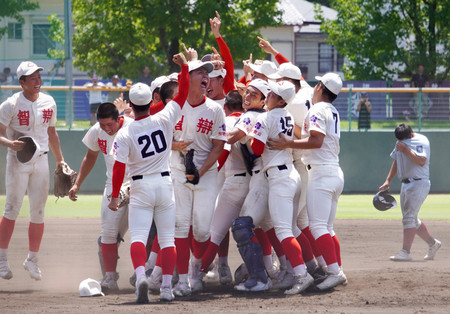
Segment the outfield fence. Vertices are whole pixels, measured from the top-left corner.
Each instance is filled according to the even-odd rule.
[[[408,87],[408,82],[394,82],[398,87],[356,87],[350,82],[344,82],[344,87],[334,103],[341,116],[341,120],[346,122],[341,127],[343,131],[353,131],[357,130],[359,112],[357,108],[362,93],[367,93],[372,107],[370,117],[372,124],[372,129],[379,129],[383,122],[397,122],[404,121],[412,125],[416,130],[445,129],[450,129],[450,82],[441,82],[441,87],[419,88]],[[41,90],[53,96],[57,104],[58,114],[58,120],[65,120],[65,127],[69,129],[73,128],[75,120],[90,120],[89,91],[96,90],[101,92],[103,101],[112,100],[122,92],[127,92],[129,88],[91,88],[82,86],[89,80],[75,80],[74,86],[54,86],[42,86]],[[4,100],[15,92],[22,89],[19,85],[2,85],[0,89],[0,100]]]

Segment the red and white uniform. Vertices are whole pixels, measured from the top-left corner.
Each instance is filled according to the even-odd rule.
[[[173,136],[173,127],[180,116],[181,108],[175,101],[170,101],[163,110],[153,116],[147,116],[135,120],[118,132],[112,149],[115,160],[127,165],[129,174],[132,178],[130,186],[129,223],[130,227],[131,243],[138,242],[146,244],[153,217],[158,230],[158,238],[161,249],[174,245],[175,212],[173,186],[169,173],[169,159]]]
[[[57,106],[52,96],[40,93],[38,98],[34,103],[24,97],[23,92],[17,92],[0,105],[0,123],[7,127],[6,132],[6,137],[10,140],[16,140],[21,136],[29,136],[33,137],[40,147],[41,155],[34,162],[26,164],[20,163],[16,157],[16,152],[8,148],[6,171],[6,203],[4,215],[8,220],[16,220],[20,210],[25,192],[28,194],[30,205],[30,222],[40,224],[44,222],[44,211],[49,189],[49,172],[48,157],[47,153],[49,149],[48,128],[55,126],[57,118]]]
[[[264,221],[265,216],[268,215],[268,184],[262,171],[263,167],[262,158],[260,157],[254,160],[253,172],[249,183],[249,190],[241,210],[240,216],[248,216],[252,217],[255,226],[260,226]],[[252,130],[257,122],[258,116],[265,112],[264,110],[259,110],[251,109],[243,113],[235,127],[247,134],[239,141],[241,145],[246,145],[250,153],[254,153],[253,152],[250,146]],[[267,226],[263,227],[263,229],[267,230],[271,228],[271,223]]]
[[[300,178],[292,163],[292,155],[290,149],[284,150],[270,150],[266,145],[261,156],[263,163],[263,168],[269,187],[268,200],[270,216],[277,236],[280,242],[289,237],[294,237],[293,228],[296,228],[296,222],[297,214],[294,210],[294,202],[297,203],[300,195]],[[259,116],[251,134],[256,139],[265,144],[269,138],[277,138],[281,132],[288,137],[293,138],[294,121],[292,115],[284,108],[275,108]]]
[[[106,175],[107,177],[103,194],[101,209],[101,225],[102,223],[101,239],[102,243],[109,244],[117,243],[118,233],[122,239],[128,228],[128,205],[122,206],[116,211],[111,211],[108,207],[109,202],[108,198],[112,193],[112,176],[114,163],[115,161],[111,151],[117,132],[113,135],[108,134],[100,128],[100,124],[98,122],[88,130],[82,141],[86,146],[89,149],[96,152],[101,152],[104,158],[106,167]],[[129,125],[133,120],[133,119],[126,117],[120,117],[120,128],[123,128]],[[125,176],[124,183],[130,179],[127,174]]]
[[[301,181],[301,190],[300,199],[298,205],[298,211],[297,225],[302,230],[309,225],[306,207],[306,191],[308,180],[308,173],[305,165],[301,160],[304,150],[298,149],[293,149],[292,151],[294,166],[300,175]],[[296,126],[302,129],[304,125],[305,118],[309,109],[311,108],[312,102],[313,88],[309,87],[302,87],[297,93],[293,101],[291,102],[285,107],[288,112],[292,114]]]
[[[309,111],[306,118],[304,128],[302,133],[302,137],[308,137],[311,131],[319,132],[325,135],[321,148],[317,149],[308,149],[304,150],[302,160],[305,165],[307,165],[309,177],[307,191],[307,210],[311,232],[316,240],[323,235],[329,233],[332,238],[335,234],[333,229],[333,225],[336,213],[338,199],[343,190],[344,182],[343,172],[339,166],[339,158],[340,120],[339,113],[331,103],[319,102],[313,106]]]
[[[172,178],[174,183],[176,206],[176,229],[175,234],[176,238],[187,238],[188,236],[191,223],[193,228],[193,234],[196,241],[200,242],[204,242],[208,240],[210,236],[210,225],[214,211],[217,194],[217,162],[201,177],[199,182],[196,186],[186,182],[184,160],[182,152],[174,151],[171,156],[170,164],[172,171]],[[198,169],[202,167],[213,147],[212,139],[226,141],[226,136],[225,115],[221,106],[212,100],[205,97],[205,102],[193,108],[187,100],[184,105],[181,114],[181,119],[175,124],[174,137],[175,140],[194,141],[187,149],[195,149],[194,162]]]

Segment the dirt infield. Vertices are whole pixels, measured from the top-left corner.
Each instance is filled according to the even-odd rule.
[[[44,239],[42,244],[39,264],[44,278],[39,282],[32,280],[22,266],[28,247],[27,233],[28,219],[18,219],[10,246],[9,261],[14,277],[10,280],[0,279],[0,305],[1,313],[132,313],[145,311],[171,313],[383,313],[448,313],[450,304],[450,276],[449,221],[427,221],[428,230],[444,243],[434,261],[423,261],[427,248],[424,242],[417,238],[412,248],[413,262],[390,262],[389,256],[397,252],[401,245],[401,221],[361,220],[338,220],[335,228],[341,243],[343,264],[349,283],[345,288],[341,286],[329,293],[311,293],[287,297],[281,292],[275,291],[253,294],[234,293],[232,286],[221,286],[216,282],[207,282],[204,293],[180,299],[168,304],[159,302],[159,295],[151,295],[151,303],[147,305],[136,305],[133,287],[127,281],[132,272],[128,236],[119,249],[120,292],[102,297],[78,297],[78,285],[85,278],[101,279],[97,253],[97,240],[100,230],[99,219],[71,219],[53,218],[46,220]],[[233,240],[230,240],[230,265],[233,271],[241,263]]]

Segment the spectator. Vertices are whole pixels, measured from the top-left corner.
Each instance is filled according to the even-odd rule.
[[[84,85],[86,87],[99,89],[97,90],[89,90],[89,96],[88,94],[90,107],[91,119],[90,124],[93,125],[96,123],[96,115],[97,109],[102,102],[103,102],[102,97],[102,92],[100,88],[105,87],[103,83],[98,81],[98,76],[94,73],[91,78],[91,82]]]
[[[371,104],[369,100],[368,99],[368,94],[365,92],[361,94],[360,102],[359,100],[357,111],[358,110],[359,114],[358,121],[358,130],[365,129],[365,132],[366,131],[371,128],[371,122],[370,118],[371,108]]]
[[[0,76],[0,84],[3,85],[14,85],[14,79],[11,73],[11,71],[9,67],[5,67],[2,74]],[[2,96],[0,97],[1,103],[9,97],[12,96],[13,92],[12,90],[2,90],[0,94]]]
[[[112,76],[112,82],[107,83],[106,86],[108,88],[121,88],[123,87],[121,83],[119,81],[119,77],[117,74]],[[119,98],[121,93],[121,91],[109,91],[108,94],[107,102],[113,103],[115,99]]]
[[[410,107],[412,107],[417,117],[423,117],[427,115],[429,110],[433,104],[426,93],[420,92],[422,93],[416,93],[414,98],[409,102]],[[412,76],[411,82],[411,86],[418,88],[430,87],[429,78],[424,72],[425,69],[423,64],[418,64],[417,69],[417,73]],[[421,105],[421,110],[419,109]]]
[[[152,81],[153,81],[153,77],[150,73],[150,70],[148,66],[144,66],[143,70],[142,71],[143,74],[140,77],[138,81],[146,84],[149,86],[150,86]]]

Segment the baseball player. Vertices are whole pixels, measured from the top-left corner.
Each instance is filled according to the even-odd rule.
[[[228,132],[227,136],[229,145],[238,142],[242,150],[246,155],[246,163],[247,173],[251,176],[249,184],[249,190],[247,195],[244,195],[245,199],[240,212],[238,216],[245,217],[251,217],[251,222],[249,218],[237,219],[238,225],[243,224],[246,230],[251,231],[248,235],[253,243],[247,243],[248,238],[243,239],[242,243],[237,243],[243,252],[242,257],[250,274],[252,280],[248,282],[244,290],[257,291],[266,290],[270,288],[270,283],[268,283],[266,271],[270,273],[273,267],[271,248],[265,252],[266,247],[261,248],[261,242],[259,234],[255,231],[255,236],[251,229],[255,226],[259,226],[265,223],[265,218],[268,213],[268,187],[267,182],[262,171],[263,166],[262,159],[253,152],[250,145],[251,141],[250,135],[253,128],[257,121],[258,116],[265,112],[263,108],[267,96],[270,90],[267,82],[260,79],[255,79],[250,81],[243,98],[243,107],[245,111],[234,128]],[[254,260],[246,256],[245,252],[254,253],[255,258]],[[254,236],[258,237],[257,241]]]
[[[315,77],[320,82],[315,86],[312,101],[313,105],[307,113],[301,139],[293,140],[282,136],[278,139],[272,138],[269,142],[270,149],[280,149],[291,148],[304,149],[302,160],[308,171],[308,182],[306,194],[307,210],[311,232],[315,239],[316,244],[327,265],[328,274],[324,281],[317,285],[318,290],[328,290],[340,284],[347,284],[347,279],[341,267],[340,250],[339,242],[333,228],[338,198],[342,192],[344,183],[343,173],[339,166],[339,149],[340,127],[339,113],[332,104],[342,88],[342,81],[336,73],[328,73],[321,77]]]
[[[286,107],[287,111],[292,114],[295,122],[294,129],[294,136],[297,140],[301,138],[301,132],[305,119],[307,113],[312,103],[312,96],[313,90],[309,85],[302,87],[301,84],[302,75],[300,69],[296,66],[289,62],[281,63],[277,72],[269,76],[269,79],[279,81],[285,80],[290,82],[295,85],[296,96]],[[298,213],[297,224],[301,231],[300,235],[297,238],[302,248],[302,253],[309,272],[313,273],[320,271],[315,260],[312,246],[314,246],[314,240],[310,232],[306,206],[306,193],[301,193],[299,203],[295,205],[295,211]],[[300,175],[301,181],[301,191],[306,191],[308,179],[308,174],[305,166],[301,160],[303,150],[297,149],[292,151],[294,163],[294,166]],[[321,255],[317,258],[326,266]]]
[[[419,235],[428,245],[428,251],[424,258],[426,260],[433,260],[435,255],[441,246],[441,242],[430,235],[425,225],[418,217],[419,211],[430,190],[429,170],[430,150],[430,144],[426,136],[414,132],[409,125],[401,124],[395,128],[395,136],[397,140],[395,147],[390,156],[394,159],[385,182],[379,188],[379,190],[389,190],[391,182],[397,174],[402,183],[400,195],[400,200],[403,218],[402,220],[403,228],[403,247],[401,251],[395,255],[389,258],[394,261],[411,261],[412,257],[410,251],[415,235]]]
[[[281,133],[285,134],[287,138],[293,138],[294,124],[293,118],[284,107],[295,98],[295,85],[287,81],[274,82],[269,81],[270,92],[266,100],[267,112],[260,115],[251,133],[253,137],[252,149],[256,154],[260,154],[264,165],[263,171],[268,182],[269,190],[269,210],[276,234],[293,269],[294,279],[292,288],[285,291],[285,294],[298,294],[310,286],[314,280],[308,272],[304,263],[300,246],[296,238],[298,234],[294,237],[293,228],[297,229],[297,213],[294,209],[294,201],[298,202],[300,183],[300,178],[292,163],[292,156],[290,150],[271,150],[265,145],[268,139],[277,136]]]
[[[218,191],[217,184],[217,161],[222,152],[226,140],[225,117],[222,106],[205,96],[209,79],[208,75],[213,69],[212,63],[191,59],[197,53],[191,48],[186,51],[189,61],[189,73],[190,81],[188,98],[182,110],[181,118],[175,126],[174,141],[193,141],[187,148],[189,150],[194,149],[194,163],[197,168],[197,175],[186,175],[186,168],[184,162],[184,154],[178,150],[172,153],[170,162],[175,193],[176,207],[176,222],[175,241],[177,249],[177,268],[179,275],[179,280],[173,291],[176,296],[183,296],[191,294],[191,288],[189,282],[189,276],[194,280],[198,278],[201,258],[209,243],[210,231],[210,225],[214,211]],[[191,224],[193,232],[193,256],[189,264],[190,249],[190,240],[188,236]]]
[[[82,140],[88,149],[80,167],[77,178],[73,186],[69,191],[69,198],[73,201],[77,200],[77,194],[82,184],[94,166],[98,156],[101,152],[104,158],[107,171],[106,174],[107,177],[103,194],[101,209],[101,225],[102,225],[100,245],[100,251],[101,259],[105,273],[101,285],[103,290],[108,291],[113,291],[118,290],[117,281],[119,277],[116,271],[118,256],[118,243],[124,236],[128,228],[128,205],[124,205],[116,211],[109,210],[108,206],[109,200],[112,190],[112,173],[114,162],[114,158],[111,153],[111,149],[118,131],[123,127],[126,127],[133,119],[126,117],[119,117],[119,112],[116,106],[112,103],[107,102],[102,104],[98,107],[97,114],[98,123],[91,127]],[[125,181],[128,181],[129,177],[125,176]]]
[[[145,263],[147,259],[147,253],[145,248],[153,217],[157,226],[163,272],[160,299],[164,301],[172,301],[174,297],[171,283],[177,255],[174,243],[175,216],[174,192],[168,162],[170,153],[174,126],[179,117],[188,92],[188,68],[185,56],[181,53],[174,56],[173,61],[182,67],[179,93],[164,109],[154,116],[149,116],[149,109],[152,95],[149,86],[142,83],[134,84],[130,90],[130,102],[135,115],[135,120],[118,132],[113,147],[113,153],[115,160],[112,179],[113,185],[111,200],[108,206],[111,210],[116,211],[118,207],[118,195],[125,173],[126,164],[132,179],[130,186],[129,222],[131,238],[130,252],[136,274],[136,297],[137,303],[149,303],[149,285],[145,272]]]
[[[50,148],[56,160],[57,166],[65,162],[62,154],[58,135],[55,129],[57,117],[57,108],[54,99],[50,96],[40,92],[42,81],[40,73],[43,69],[32,62],[26,61],[21,63],[17,69],[17,77],[22,88],[21,92],[16,93],[0,105],[0,145],[8,147],[6,170],[6,204],[4,213],[0,223],[0,278],[11,279],[13,275],[7,262],[8,247],[14,228],[16,219],[19,213],[25,193],[28,194],[30,205],[30,220],[28,232],[29,242],[29,251],[23,265],[33,279],[41,280],[41,272],[37,264],[38,260],[38,253],[44,230],[44,211],[49,189],[49,177],[48,152]],[[24,142],[16,140],[23,135],[32,137],[40,149],[39,157],[32,162],[22,164],[16,157],[16,152],[23,149]]]

